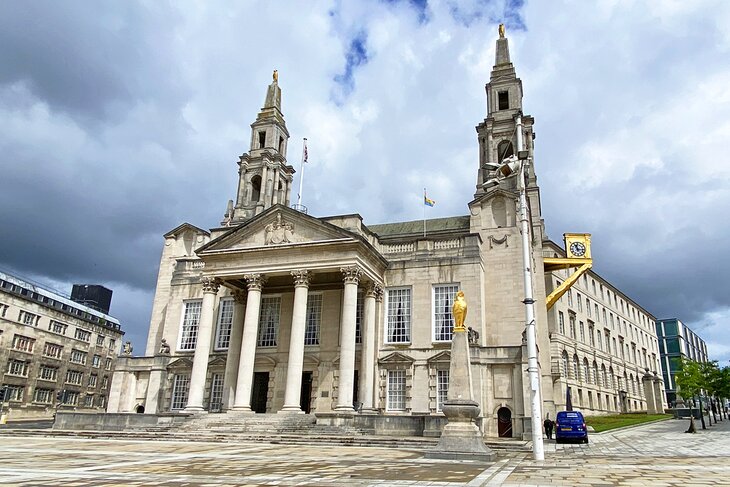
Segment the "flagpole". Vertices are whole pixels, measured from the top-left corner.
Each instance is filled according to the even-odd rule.
[[[424,188],[424,196],[422,204],[423,208],[423,233],[424,239],[426,236],[426,203],[425,205],[426,199],[426,188]]]
[[[306,160],[307,146],[306,148],[307,138],[303,138],[303,147],[301,160],[300,171],[300,180],[298,196],[297,201],[297,210],[301,211],[302,206],[301,205],[303,188],[304,170]]]

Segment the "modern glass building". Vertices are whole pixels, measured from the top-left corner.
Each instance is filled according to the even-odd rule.
[[[707,347],[705,341],[679,320],[675,318],[661,319],[656,321],[656,331],[659,342],[660,360],[667,398],[667,402],[670,407],[674,407],[677,398],[676,387],[674,378],[680,364],[680,358],[684,356],[688,359],[700,362],[708,362]]]

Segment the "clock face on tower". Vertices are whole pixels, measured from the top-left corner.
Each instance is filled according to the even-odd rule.
[[[572,255],[576,257],[583,257],[586,251],[586,249],[585,245],[581,242],[572,242],[569,248]]]

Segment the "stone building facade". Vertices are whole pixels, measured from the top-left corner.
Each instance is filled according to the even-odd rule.
[[[121,352],[123,332],[118,320],[106,314],[75,302],[66,297],[9,274],[0,272],[0,362],[3,374],[1,387],[6,390],[3,410],[8,413],[8,419],[39,418],[51,418],[56,410],[105,411],[116,359]]]
[[[281,109],[281,92],[276,77],[267,90],[264,106],[252,126],[250,149],[238,162],[239,183],[235,202],[231,200],[221,226],[208,231],[185,223],[165,235],[145,357],[121,357],[112,385],[109,412],[275,412],[412,417],[442,417],[440,410],[448,388],[453,296],[459,288],[467,295],[473,384],[482,410],[482,428],[488,436],[521,436],[529,430],[530,393],[525,371],[527,366],[521,239],[516,208],[516,182],[508,179],[495,186],[484,184],[495,175],[488,166],[522,150],[533,156],[533,118],[522,113],[522,85],[511,62],[507,38],[497,39],[495,65],[486,86],[488,115],[476,128],[479,154],[476,191],[465,216],[427,220],[425,233],[422,221],[366,225],[358,214],[317,218],[289,208],[294,169],[286,162],[288,134]],[[542,304],[553,279],[536,279],[534,293],[537,300],[537,336],[544,410],[553,414],[564,406],[564,382],[552,374],[552,361],[561,344],[553,325],[555,313]],[[554,245],[546,239],[536,175],[531,168],[527,176],[531,215],[533,268],[543,271],[543,250]]]

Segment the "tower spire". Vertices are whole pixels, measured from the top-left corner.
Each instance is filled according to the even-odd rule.
[[[274,69],[271,83],[267,89],[264,104],[251,126],[250,150],[239,157],[239,181],[236,202],[231,212],[230,206],[222,223],[226,225],[240,223],[252,217],[273,205],[278,204],[289,206],[294,169],[286,160],[286,154],[289,135],[281,108],[281,89],[278,83],[278,71]]]

